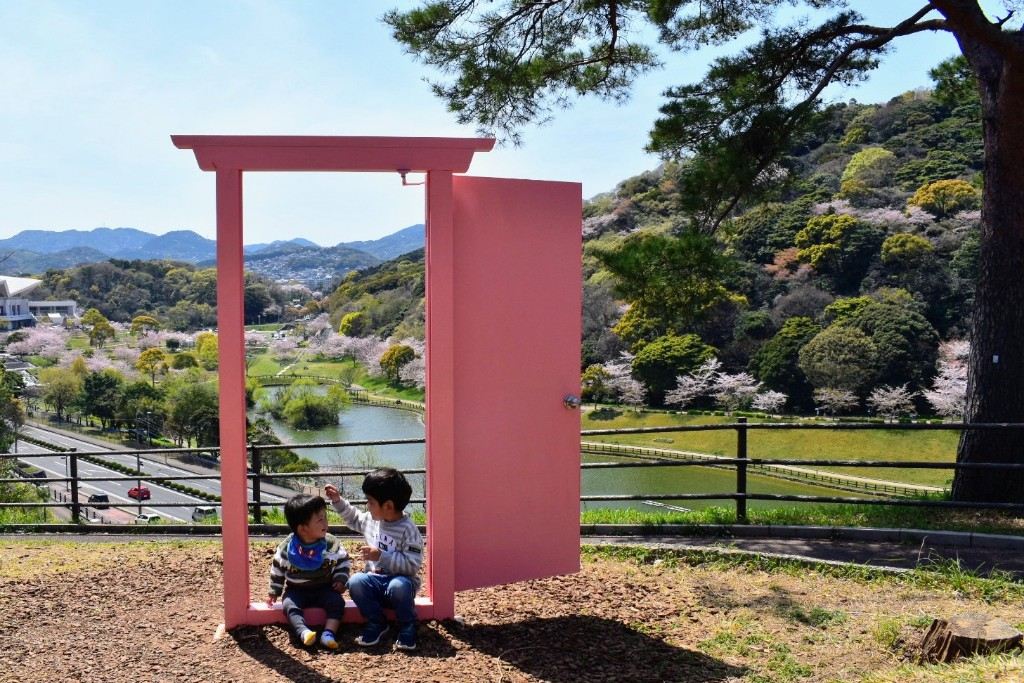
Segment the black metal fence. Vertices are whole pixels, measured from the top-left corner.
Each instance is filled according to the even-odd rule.
[[[581,502],[734,500],[737,523],[747,523],[747,501],[762,501],[978,509],[1024,512],[1024,503],[954,501],[930,497],[907,498],[908,491],[883,488],[879,491],[896,495],[881,497],[820,496],[755,493],[748,492],[748,476],[751,469],[770,471],[773,466],[971,470],[1023,470],[1024,463],[947,463],[926,461],[754,458],[747,455],[751,432],[766,430],[927,430],[960,431],[969,429],[1020,432],[1024,424],[973,424],[953,423],[899,424],[820,422],[810,423],[749,422],[739,417],[735,423],[584,431],[582,437],[681,432],[735,431],[735,457],[702,455],[690,458],[667,457],[665,449],[648,449],[607,444],[607,450],[589,449],[632,458],[633,462],[581,463],[582,470],[629,468],[713,466],[735,468],[735,490],[697,493],[657,493],[582,495]],[[181,482],[220,479],[215,469],[217,458],[207,459],[208,473],[166,476],[135,473],[119,465],[120,474],[82,477],[77,473],[80,460],[99,462],[113,455],[130,455],[140,464],[144,456],[202,459],[204,453],[218,453],[216,448],[164,448],[126,451],[72,451],[29,454],[0,454],[0,459],[30,462],[33,458],[66,456],[67,476],[47,476],[40,470],[28,467],[15,468],[17,476],[0,478],[0,483],[29,482],[49,488],[51,484],[64,484],[67,491],[64,499],[45,502],[0,502],[0,508],[66,508],[75,524],[83,521],[83,510],[111,507],[151,507],[220,506],[219,497],[211,493],[190,502],[137,502],[122,504],[81,500],[80,483],[113,481],[169,483],[182,487]],[[365,476],[369,468],[280,473],[262,471],[263,453],[272,450],[299,450],[307,448],[381,446],[425,443],[425,439],[392,439],[386,440],[248,446],[252,495],[250,508],[254,523],[262,525],[264,509],[283,506],[283,501],[268,499],[303,486],[318,487],[323,481]],[[426,474],[424,469],[405,469],[406,474]],[[426,491],[424,497],[413,499],[412,503],[426,503]],[[268,495],[267,487],[276,491]]]

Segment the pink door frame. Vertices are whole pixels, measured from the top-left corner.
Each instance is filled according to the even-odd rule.
[[[457,283],[453,173],[465,173],[475,152],[491,150],[495,140],[464,138],[252,136],[173,136],[171,140],[179,148],[193,150],[201,170],[216,172],[218,333],[219,339],[221,474],[224,570],[224,618],[226,627],[284,621],[281,609],[250,601],[245,409],[243,228],[242,171],[337,171],[426,172],[427,354],[427,490],[432,501],[456,500],[456,419],[455,294]],[[453,617],[456,586],[456,517],[454,504],[432,505],[428,519],[429,562],[425,582],[429,596],[417,598],[420,619]],[[561,222],[580,217],[580,186],[565,183],[555,197]],[[578,514],[574,534],[567,529],[553,542],[578,551]],[[564,551],[548,575],[574,570]],[[566,393],[578,393],[578,361],[574,379],[564,378],[560,382]],[[575,310],[555,313],[578,319],[578,298],[566,300]],[[578,279],[579,264],[568,264],[567,274]],[[578,510],[578,471],[571,505]],[[351,601],[345,618],[358,618]],[[578,436],[574,461],[578,466]],[[576,333],[568,326],[568,337]]]

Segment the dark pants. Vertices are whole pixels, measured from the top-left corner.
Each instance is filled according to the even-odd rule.
[[[291,625],[297,634],[301,633],[306,627],[303,610],[307,608],[316,607],[323,608],[326,613],[326,619],[341,619],[345,608],[345,601],[341,594],[335,591],[330,584],[307,588],[288,586],[285,591],[282,602],[285,613]]]

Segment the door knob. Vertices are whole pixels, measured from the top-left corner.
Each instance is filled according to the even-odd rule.
[[[570,394],[563,397],[563,405],[568,409],[579,409],[582,403],[581,399],[574,395]]]

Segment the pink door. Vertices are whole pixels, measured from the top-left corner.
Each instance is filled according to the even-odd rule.
[[[580,421],[578,411],[563,404],[567,396],[579,396],[581,324],[581,186],[573,183],[454,176],[452,191],[453,390],[454,520],[455,591],[571,572],[579,570]]]

